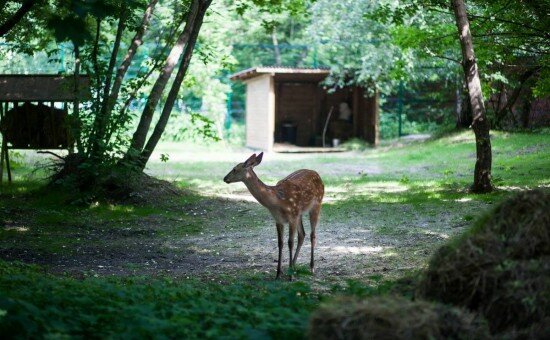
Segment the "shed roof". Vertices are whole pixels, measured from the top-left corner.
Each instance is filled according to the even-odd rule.
[[[0,102],[5,101],[57,101],[61,102],[70,101],[77,99],[85,100],[91,98],[90,87],[90,77],[85,75],[79,76],[79,91],[75,94],[74,85],[74,76],[58,75],[0,75]]]
[[[308,79],[320,81],[330,74],[330,70],[327,68],[299,68],[295,67],[273,66],[261,66],[247,69],[233,74],[230,77],[231,80],[246,80],[265,74],[270,74],[276,76],[294,76],[299,77],[303,79]]]

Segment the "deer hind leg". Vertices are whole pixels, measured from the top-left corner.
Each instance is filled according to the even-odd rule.
[[[284,225],[282,224],[277,223],[276,226],[277,230],[278,242],[278,262],[276,279],[279,279],[282,271],[281,268],[283,245],[283,239]]]
[[[309,214],[310,219],[311,231],[310,238],[311,236],[311,253],[310,268],[312,273],[314,273],[315,272],[314,267],[314,249],[316,245],[316,228],[318,224],[321,206],[320,203],[312,208]]]
[[[296,229],[298,222],[296,221],[291,221],[289,224],[289,236],[288,240],[289,254],[289,267],[293,267],[293,254],[294,240]]]
[[[299,219],[298,230],[297,228],[298,236],[298,242],[297,246],[292,263],[293,267],[295,265],[305,237],[305,232],[303,224],[302,216],[300,216]]]

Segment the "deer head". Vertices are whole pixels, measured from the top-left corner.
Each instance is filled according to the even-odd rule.
[[[240,163],[235,166],[224,178],[224,182],[229,183],[244,181],[249,175],[249,173],[253,168],[261,163],[263,155],[263,151],[258,155],[254,154],[249,157],[244,163]]]

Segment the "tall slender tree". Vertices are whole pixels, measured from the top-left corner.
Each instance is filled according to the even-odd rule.
[[[474,172],[474,182],[472,188],[473,191],[478,193],[489,192],[493,189],[491,178],[492,154],[490,137],[489,133],[490,125],[486,115],[480,79],[474,51],[472,35],[470,31],[470,26],[465,5],[464,0],[451,0],[451,5],[454,11],[462,53],[462,63],[468,88],[469,96],[473,117],[472,126],[476,140],[476,155],[477,157]]]

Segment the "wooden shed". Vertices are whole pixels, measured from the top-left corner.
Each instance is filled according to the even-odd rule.
[[[329,70],[321,68],[256,67],[233,74],[230,79],[234,81],[243,81],[246,85],[246,145],[252,148],[270,151],[279,143],[291,144],[303,147],[317,147],[323,145],[322,137],[328,115],[333,110],[327,126],[326,139],[330,145],[335,140],[342,142],[351,138],[360,138],[374,145],[378,144],[379,126],[379,104],[378,95],[366,98],[364,89],[357,87],[348,87],[331,91],[321,86],[321,82],[329,75]]]

